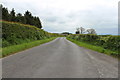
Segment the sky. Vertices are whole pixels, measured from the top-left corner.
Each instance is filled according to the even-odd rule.
[[[27,10],[31,12],[33,16],[38,16],[40,19],[42,23],[43,29],[46,31],[54,33],[59,33],[66,32],[75,33],[76,29],[76,28],[80,27],[84,27],[85,29],[92,28],[96,30],[97,34],[108,34],[117,35],[118,33],[118,1],[120,0],[1,0],[1,2],[3,5],[3,6],[8,8],[8,10],[11,10],[13,8],[15,9],[16,13],[22,13],[24,14]]]

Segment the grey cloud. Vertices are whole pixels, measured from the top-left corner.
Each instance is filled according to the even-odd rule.
[[[57,17],[49,17],[45,19],[49,22],[56,22],[57,21]]]

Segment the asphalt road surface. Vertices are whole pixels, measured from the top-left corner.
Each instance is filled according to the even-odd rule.
[[[11,55],[2,59],[2,67],[3,73],[2,77],[5,78],[117,78],[118,76],[118,60],[114,58],[107,55],[90,50],[82,47],[80,47],[73,43],[67,40],[66,38],[62,37],[60,38],[58,38],[52,41],[41,45],[24,51]]]

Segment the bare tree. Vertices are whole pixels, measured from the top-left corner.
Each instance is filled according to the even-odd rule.
[[[85,32],[85,28],[81,27],[79,28],[80,34],[86,33]]]
[[[95,29],[91,29],[93,28],[85,30],[89,33],[87,34],[96,34],[96,33]]]
[[[76,34],[81,34],[85,33],[85,28],[81,27],[80,28],[76,28],[77,32],[76,30]]]

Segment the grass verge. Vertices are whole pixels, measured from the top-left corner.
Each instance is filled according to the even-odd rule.
[[[119,54],[117,53],[119,52],[110,51],[112,50],[105,49],[102,47],[93,45],[83,42],[78,41],[68,38],[67,37],[68,40],[78,45],[79,46],[87,48],[101,53],[106,53],[104,54],[110,55],[115,57],[120,58]]]
[[[56,37],[52,37],[52,38],[42,40],[32,41],[34,42],[24,43],[19,45],[15,45],[3,48],[2,49],[2,57],[4,57],[12,54],[17,52],[22,51],[26,49],[34,47],[47,42],[54,40]]]

